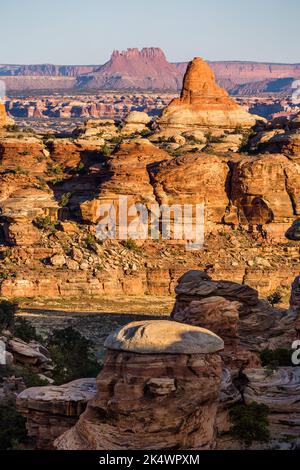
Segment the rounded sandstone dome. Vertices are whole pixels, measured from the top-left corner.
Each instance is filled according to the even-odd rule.
[[[153,320],[149,321],[139,321],[130,323],[120,328],[110,335],[109,335],[104,344],[105,347],[110,349],[145,354],[202,354],[213,353],[222,350],[224,346],[223,340],[211,331],[202,328],[167,320]]]
[[[137,123],[148,124],[151,120],[151,119],[147,113],[138,111],[132,111],[124,118],[125,123]]]

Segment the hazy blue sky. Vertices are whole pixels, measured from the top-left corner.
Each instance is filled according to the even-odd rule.
[[[1,31],[0,54],[0,63],[22,63],[99,64],[107,61],[113,49],[125,49],[129,47],[160,46],[170,61],[186,61],[199,54],[208,60],[251,60],[285,62],[300,62],[300,0],[124,0],[0,0]]]

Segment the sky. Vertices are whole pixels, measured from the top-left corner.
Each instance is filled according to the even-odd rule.
[[[129,47],[161,47],[170,62],[188,61],[195,56],[201,56],[208,60],[246,60],[291,63],[300,63],[300,0],[90,0],[0,0],[1,35],[0,48],[0,63],[5,64],[47,63],[64,64],[101,64],[107,62],[113,49],[123,50]]]

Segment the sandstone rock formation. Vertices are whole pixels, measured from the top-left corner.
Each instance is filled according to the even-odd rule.
[[[5,169],[15,171],[24,172],[22,173],[30,172],[31,175],[39,175],[46,171],[47,167],[47,163],[49,163],[48,152],[42,140],[36,137],[18,134],[14,135],[8,134],[0,138],[0,160],[1,164]]]
[[[0,101],[0,127],[4,126],[5,124],[6,126],[7,121],[7,117],[4,104]]]
[[[292,285],[290,301],[290,307],[291,309],[299,314],[300,312],[300,276],[297,276],[294,280]]]
[[[94,222],[98,220],[99,216],[96,211],[101,203],[112,203],[118,211],[119,197],[125,196],[128,197],[128,208],[132,204],[141,202],[147,205],[156,202],[153,189],[151,183],[148,169],[151,164],[170,159],[168,153],[158,148],[146,139],[137,139],[127,143],[122,143],[117,150],[107,160],[106,170],[103,174],[103,182],[99,190],[99,196],[93,200],[87,201],[81,204],[81,210],[82,216],[85,221]]]
[[[60,386],[56,386],[52,385],[48,386],[28,388],[18,395],[16,405],[18,410],[26,419],[26,425],[28,436],[34,444],[35,448],[40,449],[52,449],[54,439],[73,426],[85,409],[88,401],[93,398],[96,392],[96,380],[92,378],[88,379],[79,379]]]
[[[102,89],[128,89],[153,90],[157,89],[168,90],[176,90],[180,87],[182,76],[176,69],[174,65],[168,62],[162,50],[158,48],[151,47],[141,49],[131,48],[121,52],[114,50],[109,61],[89,74],[79,76],[77,82],[78,88],[91,89],[99,88]]]
[[[36,227],[32,226],[32,222],[35,218],[48,216],[57,220],[58,204],[48,188],[41,187],[40,181],[21,172],[21,174],[5,174],[0,175],[1,180],[0,195],[0,208],[2,217],[6,219],[4,227],[5,236],[8,243],[15,245],[30,245],[38,242],[40,238],[40,234]]]
[[[289,122],[285,129],[281,129],[281,132],[278,132],[266,142],[265,147],[266,151],[273,153],[281,153],[285,155],[294,162],[299,164],[300,158],[300,123],[299,125],[300,118],[300,114],[298,114]]]
[[[300,380],[300,372],[299,367],[281,367],[276,370],[272,371],[264,369],[248,369],[244,371],[247,381],[243,394],[246,404],[253,402],[262,403],[268,406],[270,411],[268,418],[271,437],[277,439],[284,439],[288,438],[299,437],[300,425],[300,407],[299,402]]]
[[[156,197],[160,204],[164,204],[171,206],[174,204],[191,204],[194,206],[197,204],[204,204],[205,208],[205,228],[208,232],[212,225],[220,223],[225,214],[229,202],[228,195],[226,191],[226,182],[228,175],[228,166],[226,160],[215,156],[196,153],[174,158],[171,160],[162,163],[150,169],[152,182]]]
[[[226,128],[233,129],[238,126],[242,128],[249,128],[254,126],[259,118],[257,116],[251,115],[237,104],[227,93],[227,92],[216,84],[213,72],[207,63],[202,58],[196,58],[189,63],[183,82],[183,85],[180,97],[173,100],[163,112],[158,122],[161,132],[167,135],[171,135],[175,133],[180,133],[201,128]]]
[[[224,219],[226,223],[239,223],[246,226],[260,226],[271,236],[284,237],[285,232],[299,211],[299,176],[300,167],[283,155],[259,155],[254,157],[244,157],[232,164],[231,191],[231,201],[228,209],[228,213]]]
[[[104,449],[108,450],[143,449],[197,449],[212,448],[214,441],[214,432],[221,373],[221,361],[218,352],[223,346],[222,340],[213,334],[206,350],[207,338],[210,334],[198,328],[190,328],[175,322],[158,321],[127,325],[107,339],[107,346],[115,348],[108,350],[103,368],[97,379],[97,391],[95,397],[89,401],[87,408],[73,428],[55,440],[56,449]],[[156,335],[162,326],[162,332],[160,338]]]
[[[147,125],[151,120],[151,118],[144,112],[133,111],[128,114],[124,120],[124,125],[122,128],[122,134],[127,135],[129,135],[147,130]]]
[[[285,234],[286,238],[290,239],[288,240],[299,241],[300,239],[300,219],[298,219],[293,222],[293,224],[288,229]]]
[[[240,322],[240,318],[250,313],[252,307],[258,303],[257,292],[245,285],[240,285],[236,283],[223,281],[212,281],[208,275],[204,272],[195,270],[188,272],[179,279],[178,284],[175,291],[177,295],[175,304],[171,316],[175,321],[183,322],[187,324],[199,326],[212,330],[223,338],[225,346],[225,350],[221,354],[224,361],[227,366],[232,369],[241,369],[250,363],[253,368],[261,363],[256,354],[250,352],[240,346],[240,335],[239,330]]]

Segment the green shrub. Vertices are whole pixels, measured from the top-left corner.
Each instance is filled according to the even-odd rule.
[[[15,321],[14,330],[14,336],[21,339],[26,342],[28,342],[32,340],[40,341],[41,338],[38,336],[35,328],[29,321],[24,318],[20,317],[16,317]]]
[[[16,446],[16,443],[22,442],[26,437],[26,429],[25,424],[26,420],[21,414],[17,412],[14,400],[5,400],[0,403],[0,420],[1,424],[0,431],[0,449],[5,450],[11,449]]]
[[[66,192],[68,193],[63,193],[62,195],[59,203],[60,207],[64,207],[68,205],[72,196],[72,193],[70,192]]]
[[[97,247],[98,243],[100,245],[103,243],[102,240],[98,239],[94,234],[90,233],[89,233],[86,238],[85,241],[86,247],[92,251],[95,251],[93,252],[97,253]]]
[[[146,138],[150,136],[151,134],[152,136],[152,132],[151,130],[147,128],[147,129],[142,130],[140,134],[142,137]]]
[[[263,366],[274,370],[280,367],[287,367],[293,365],[291,359],[293,351],[289,349],[285,348],[277,348],[279,349],[272,350],[266,349],[260,352],[260,358]]]
[[[33,223],[37,228],[42,229],[49,231],[53,234],[56,232],[56,226],[54,222],[52,221],[51,217],[47,216],[45,217],[39,217],[34,220]]]
[[[29,174],[28,171],[20,166],[15,167],[17,168],[11,170],[12,173],[16,175],[27,175]]]
[[[101,151],[104,156],[106,157],[110,156],[111,152],[111,150],[109,146],[105,143],[102,147]]]
[[[0,331],[4,329],[8,329],[12,330],[14,326],[14,320],[18,305],[15,301],[4,300],[0,300]]]
[[[282,294],[278,291],[273,292],[275,293],[270,294],[267,298],[267,299],[271,304],[272,306],[276,305],[280,303],[282,299]]]
[[[233,406],[230,411],[230,419],[232,423],[230,434],[242,442],[247,446],[251,445],[253,441],[258,441],[267,442],[271,436],[268,427],[269,423],[268,420],[269,408],[264,404],[259,404],[253,401],[250,405],[240,404]]]
[[[76,174],[81,175],[86,173],[86,169],[84,163],[82,162],[80,162],[77,167],[76,170]]]
[[[52,163],[48,163],[47,166],[47,175],[50,176],[58,176],[62,175],[63,172],[61,167]]]
[[[48,341],[48,347],[54,364],[53,377],[56,384],[62,384],[83,377],[95,377],[100,372],[100,365],[97,361],[92,351],[90,342],[76,330],[71,327],[59,330],[54,330]]]
[[[14,369],[14,375],[17,377],[22,377],[27,388],[34,387],[49,385],[48,381],[41,378],[39,376],[30,366],[31,365],[28,365],[24,366],[16,366]]]
[[[10,125],[6,125],[5,128],[8,132],[20,132],[21,130],[21,129],[18,125],[12,124],[8,124]]]
[[[125,241],[124,240],[123,244],[126,249],[133,251],[139,251],[139,248],[135,241],[131,239],[129,239]]]

